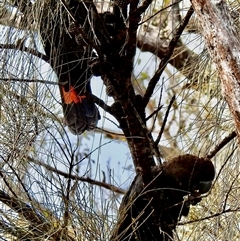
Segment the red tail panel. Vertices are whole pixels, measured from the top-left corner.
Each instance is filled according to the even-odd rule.
[[[79,96],[74,89],[74,87],[70,86],[69,90],[70,91],[66,92],[63,86],[61,87],[62,91],[62,97],[65,104],[80,103],[78,102],[82,103],[82,99],[87,97],[86,96],[86,95]]]
[[[82,133],[86,130],[89,130],[94,129],[97,124],[98,120],[100,119],[100,115],[96,106],[91,97],[88,93],[86,93],[82,95],[78,95],[76,91],[73,86],[70,86],[68,91],[65,90],[64,86],[60,86],[60,89],[62,97],[62,105],[64,113],[65,121],[65,122],[69,129],[73,134],[78,135]]]

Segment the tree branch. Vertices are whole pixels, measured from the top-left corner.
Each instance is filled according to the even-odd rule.
[[[138,33],[137,42],[137,47],[143,52],[149,52],[155,55],[161,59],[161,58],[167,54],[168,50],[167,40],[165,39],[161,39],[159,35],[159,28],[152,25],[146,24],[145,23]],[[178,41],[172,55],[174,56],[174,58],[170,58],[168,63],[170,64],[178,70],[181,71],[185,66],[189,66],[196,61],[197,57],[197,54],[196,54],[184,45],[181,40],[178,40]],[[192,79],[193,75],[193,72],[189,71],[184,71],[186,72],[182,73],[186,78],[191,79]]]
[[[169,48],[167,52],[160,62],[158,69],[150,81],[143,99],[143,101],[145,105],[146,106],[152,96],[154,90],[157,83],[158,83],[159,79],[163,72],[169,60],[173,53],[174,49],[175,48],[180,37],[183,31],[187,25],[193,13],[193,9],[194,8],[190,7],[183,21],[177,30],[175,35],[169,44]]]
[[[215,213],[215,214],[200,218],[196,219],[198,220],[193,220],[184,222],[180,222],[179,221],[178,226],[181,226],[189,224],[196,223],[196,222],[198,223],[202,221],[211,219],[217,217],[221,216],[222,214],[236,212],[240,211],[240,207],[236,207],[238,208],[232,209],[230,208],[222,211],[218,213]]]
[[[211,159],[212,158],[226,145],[237,136],[236,132],[234,131],[231,133],[222,140],[214,149],[214,150],[209,153],[206,157],[207,159]]]
[[[48,64],[49,60],[49,57],[44,54],[37,51],[33,49],[25,47],[25,46],[21,44],[22,45],[14,44],[0,44],[0,48],[3,49],[13,49],[17,51],[17,50],[21,51],[26,52],[43,60],[47,62]]]
[[[103,100],[92,94],[92,98],[94,102],[104,110],[110,114],[112,115],[113,114],[110,106],[107,105]]]
[[[33,79],[23,79],[8,77],[10,78],[0,78],[0,81],[8,82],[11,81],[16,82],[31,83],[39,83],[53,85],[62,85],[66,84],[65,82],[61,83],[45,80]]]
[[[155,141],[155,145],[158,145],[161,139],[161,137],[164,131],[165,126],[167,122],[167,119],[169,115],[170,110],[175,100],[175,94],[171,99],[166,112],[164,118],[160,131]]]
[[[150,99],[152,95],[156,85],[158,83],[159,79],[165,68],[169,60],[172,55],[178,41],[184,29],[188,23],[193,13],[193,9],[191,6],[183,21],[180,25],[176,32],[175,36],[174,36],[169,45],[168,50],[166,54],[162,59],[159,65],[158,69],[155,74],[150,81],[145,94],[144,97],[143,101],[145,105],[146,106]]]
[[[29,161],[41,166],[42,166],[48,170],[60,175],[66,178],[71,178],[69,179],[85,182],[95,185],[96,185],[120,194],[125,194],[126,192],[126,191],[120,188],[113,185],[107,183],[94,180],[88,177],[87,178],[83,177],[79,177],[79,176],[67,173],[57,169],[53,167],[42,162],[36,160],[30,157],[28,157],[28,159]]]

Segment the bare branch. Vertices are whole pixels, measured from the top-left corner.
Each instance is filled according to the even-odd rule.
[[[231,133],[222,140],[214,149],[214,150],[209,153],[206,157],[207,159],[211,159],[212,158],[226,145],[237,136],[236,132],[234,131]]]
[[[150,16],[150,17],[143,21],[138,24],[141,25],[147,22],[153,18],[161,12],[175,5],[176,4],[180,3],[182,0],[180,0],[171,4],[166,7],[162,8],[155,13]],[[142,6],[141,6],[138,8],[141,13],[142,11],[143,8],[145,12],[145,10],[149,5],[149,1],[145,1]],[[146,3],[146,8],[145,6]]]
[[[0,78],[1,81],[7,82],[11,81],[16,82],[31,83],[39,83],[53,85],[62,85],[66,84],[65,82],[57,83],[59,82],[54,82],[46,80],[30,79],[25,79],[13,78],[9,77],[11,78]]]
[[[166,112],[164,117],[162,125],[159,133],[158,136],[155,141],[155,145],[158,145],[161,139],[161,137],[164,131],[165,126],[167,122],[167,119],[169,115],[170,110],[175,100],[175,94],[171,99]]]
[[[57,169],[42,162],[36,160],[30,157],[28,157],[28,160],[36,164],[44,167],[48,170],[60,175],[66,178],[71,178],[69,179],[85,182],[95,185],[96,185],[120,194],[125,194],[126,192],[126,191],[120,188],[110,184],[107,184],[107,183],[94,180],[88,177],[87,178],[83,177],[79,177],[79,176],[67,173]]]
[[[111,107],[106,104],[103,100],[94,95],[92,95],[92,97],[95,103],[99,106],[104,110],[110,114],[112,114],[112,112]]]
[[[232,209],[230,208],[214,214],[213,215],[205,216],[207,217],[198,218],[197,220],[193,220],[184,222],[179,222],[178,225],[179,226],[195,223],[202,222],[200,221],[208,220],[213,218],[218,217],[226,213],[238,212],[240,211],[240,207],[236,207],[238,208]]]
[[[50,226],[43,217],[44,216],[41,216],[28,204],[19,200],[19,199],[15,197],[11,197],[6,193],[2,190],[0,190],[0,201],[7,205],[18,213],[22,215],[31,223],[35,225],[39,228],[37,229],[47,230],[51,227]]]
[[[47,62],[49,62],[49,57],[33,49],[25,47],[26,46],[22,45],[21,46],[17,44],[18,45],[12,44],[0,44],[0,48],[5,49],[13,49],[21,51],[26,52],[43,60]]]
[[[142,28],[138,32],[137,43],[137,47],[143,52],[148,51],[146,52],[150,52],[160,58],[160,59],[167,54],[168,50],[168,40],[164,39],[161,39],[159,35],[159,28],[155,26],[147,24],[144,24]],[[186,66],[189,66],[196,61],[198,55],[196,54],[184,45],[181,40],[178,40],[178,41],[172,55],[175,58],[170,58],[169,63],[173,66],[180,71]],[[185,78],[191,79],[193,75],[193,71],[185,71],[181,73],[187,77]]]
[[[133,64],[133,62],[136,51],[136,44],[138,24],[140,20],[140,17],[141,13],[137,10],[137,6],[139,2],[139,0],[132,0],[130,4],[129,21],[128,36],[128,40],[126,50],[127,48],[127,59],[132,62],[132,66]]]
[[[165,68],[169,60],[172,55],[178,41],[182,33],[189,21],[193,13],[193,9],[194,8],[190,7],[183,21],[180,25],[175,35],[171,41],[169,45],[169,48],[166,54],[162,59],[159,65],[158,69],[150,81],[145,94],[144,97],[143,101],[145,105],[146,106],[150,99],[152,95],[156,85],[158,83],[159,79]]]

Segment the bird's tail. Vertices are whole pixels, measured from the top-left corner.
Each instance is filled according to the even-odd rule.
[[[68,89],[64,86],[60,86],[60,90],[62,98],[62,103],[65,121],[66,124],[71,132],[76,135],[80,135],[82,133],[86,130],[90,130],[95,128],[100,118],[100,115],[98,110],[96,106],[91,97],[91,93],[87,92],[78,94],[78,93],[74,87],[75,86],[68,86]]]

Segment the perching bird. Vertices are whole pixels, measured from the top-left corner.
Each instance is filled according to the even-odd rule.
[[[72,0],[68,2],[68,7],[78,23],[72,31],[72,33],[65,27],[69,25],[69,14],[65,7],[55,1],[49,1],[43,15],[40,27],[40,33],[45,53],[49,58],[49,63],[56,74],[58,78],[65,123],[73,134],[79,135],[86,130],[94,129],[100,117],[98,109],[93,101],[90,83],[90,80],[92,76],[90,65],[91,60],[94,56],[92,46],[86,46],[86,42],[82,41],[77,26],[83,26],[85,32],[91,28],[90,24],[87,20],[91,3],[85,2],[81,2],[77,0]]]
[[[64,58],[68,58],[64,61],[68,63],[68,69],[65,74],[61,74],[62,78],[60,82],[60,91],[62,100],[62,104],[64,115],[65,123],[73,134],[78,135],[82,134],[86,130],[90,130],[95,128],[100,118],[99,112],[92,98],[92,93],[91,88],[90,81],[92,74],[90,66],[91,60],[94,56],[94,54],[92,51],[85,48],[85,44],[81,35],[77,32],[78,28],[74,22],[69,25],[69,33],[76,38],[67,40],[71,42],[69,42],[68,51]]]
[[[141,173],[136,176],[129,190],[123,199],[119,211],[119,215],[117,224],[110,241],[124,241],[122,240],[135,241],[147,240],[156,241],[173,241],[173,232],[182,215],[187,216],[191,205],[195,205],[201,201],[201,195],[209,191],[211,187],[215,174],[214,166],[210,160],[187,154],[180,156],[174,158],[165,163],[160,167],[155,167],[151,174],[153,180],[148,185],[144,185]],[[185,195],[188,199],[184,199]]]

